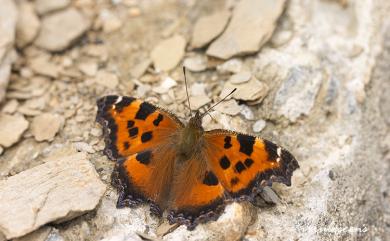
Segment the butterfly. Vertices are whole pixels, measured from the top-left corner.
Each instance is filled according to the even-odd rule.
[[[96,120],[102,125],[106,145],[104,151],[108,158],[116,162],[112,177],[112,184],[118,189],[119,195],[117,203],[118,208],[127,206],[132,207],[145,203],[149,203],[151,213],[161,216],[166,210],[168,221],[172,224],[184,224],[192,231],[198,224],[217,219],[223,211],[226,204],[235,201],[247,201],[254,202],[255,197],[264,186],[269,186],[274,182],[279,182],[290,186],[292,174],[299,166],[297,161],[291,153],[270,141],[253,136],[228,130],[220,129],[205,131],[202,126],[202,119],[207,112],[201,114],[199,110],[189,120],[186,124],[181,122],[177,116],[164,109],[147,102],[131,97],[110,95],[100,98],[97,102],[98,110]]]

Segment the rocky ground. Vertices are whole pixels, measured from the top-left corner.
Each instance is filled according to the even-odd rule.
[[[225,0],[208,1],[74,0],[1,0],[0,16],[0,240],[102,240],[106,241],[131,240],[390,240],[390,235],[390,74],[390,2],[378,0]],[[204,122],[205,129],[226,128],[262,136],[287,148],[296,156],[301,168],[294,173],[292,186],[272,185],[279,198],[269,193],[276,205],[256,207],[246,203],[229,205],[217,221],[198,226],[193,232],[183,227],[168,227],[165,221],[149,215],[148,207],[116,209],[117,192],[109,185],[113,164],[102,154],[103,144],[101,127],[95,123],[96,99],[107,94],[118,94],[138,97],[165,107],[183,118],[187,117],[182,65],[187,67],[191,103],[193,108],[204,108],[217,101],[234,87],[239,88],[230,99],[218,106]]]

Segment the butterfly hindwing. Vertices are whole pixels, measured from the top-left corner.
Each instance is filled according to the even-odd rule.
[[[103,127],[106,145],[104,152],[111,159],[117,161],[113,175],[113,183],[120,189],[120,196],[118,202],[118,206],[132,205],[137,204],[143,201],[152,203],[156,207],[160,208],[164,199],[165,187],[168,186],[169,179],[172,175],[173,164],[176,156],[174,149],[169,141],[178,131],[182,127],[182,123],[175,117],[167,112],[151,104],[131,97],[111,96],[106,96],[97,101],[98,109],[97,120]]]
[[[168,218],[171,223],[185,224],[190,229],[194,228],[199,223],[218,217],[223,210],[223,205],[225,198],[225,190],[212,170],[208,166],[205,157],[200,153],[199,153],[181,165],[179,175],[173,180],[172,191],[172,196]]]
[[[205,141],[207,160],[220,181],[233,200],[252,200],[254,196],[262,186],[269,185],[274,181],[283,183],[289,186],[291,185],[291,178],[293,171],[299,167],[297,162],[293,156],[286,150],[269,141],[252,136],[223,130],[214,130],[205,133],[204,137]]]

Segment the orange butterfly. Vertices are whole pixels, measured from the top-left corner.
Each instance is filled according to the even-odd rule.
[[[199,223],[217,219],[228,202],[245,200],[253,202],[256,195],[265,185],[271,185],[273,181],[284,183],[290,187],[292,172],[300,166],[294,157],[286,150],[269,141],[256,137],[222,129],[206,131],[202,128],[202,118],[206,112],[201,115],[199,111],[184,125],[176,116],[167,111],[148,103],[131,97],[113,96],[105,96],[97,101],[98,109],[97,120],[104,128],[106,146],[104,152],[110,159],[116,161],[111,183],[119,189],[119,198],[116,207],[133,206],[146,202],[151,204],[151,212],[161,216],[164,210],[168,211],[168,219],[170,223],[184,224],[191,230]]]

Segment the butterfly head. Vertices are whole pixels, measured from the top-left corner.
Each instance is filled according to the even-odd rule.
[[[200,112],[198,109],[195,113],[195,115],[191,117],[188,123],[188,127],[192,129],[198,129],[203,130],[202,126],[202,122],[203,114],[202,116]]]

